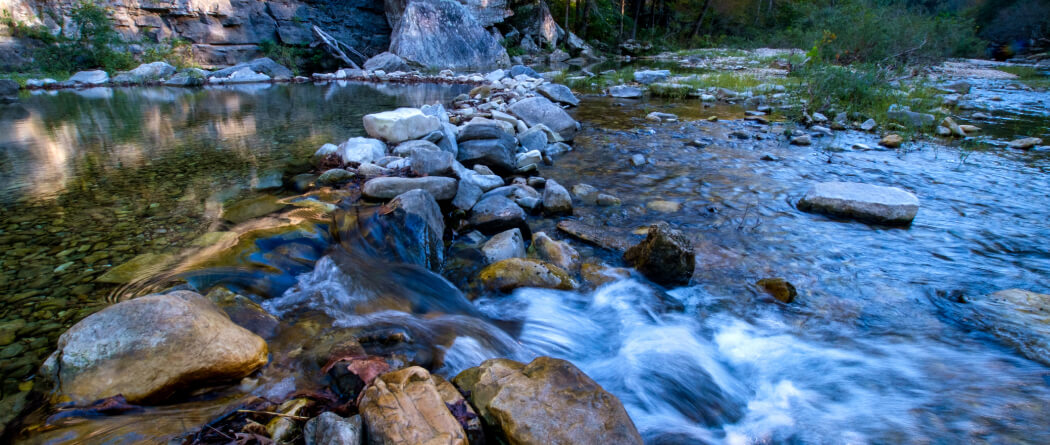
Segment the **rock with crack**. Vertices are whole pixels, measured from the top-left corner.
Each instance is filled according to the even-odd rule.
[[[465,431],[450,411],[428,372],[421,367],[413,366],[379,376],[361,395],[359,409],[367,429],[370,443],[387,444],[430,444],[467,445],[467,439]]]

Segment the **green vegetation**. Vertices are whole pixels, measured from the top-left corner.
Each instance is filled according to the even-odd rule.
[[[1016,75],[1019,81],[1035,89],[1046,89],[1050,88],[1050,74],[1044,71],[1040,71],[1033,67],[1027,66],[1006,66],[997,68],[1001,71]]]
[[[264,56],[270,58],[279,64],[288,67],[296,75],[309,75],[309,73],[326,71],[338,68],[331,59],[321,49],[306,47],[286,45],[267,40],[260,43],[260,49]]]
[[[892,104],[908,105],[912,110],[924,112],[937,109],[940,105],[940,100],[936,89],[926,84],[924,80],[913,80],[906,85],[893,86],[902,82],[896,77],[903,77],[900,72],[883,69],[870,65],[843,67],[832,65],[813,65],[792,73],[791,77],[799,79],[799,87],[793,92],[806,103],[805,112],[820,112],[831,115],[845,111],[853,120],[864,120],[872,118],[881,123],[888,123],[887,111]]]
[[[13,36],[37,40],[40,45],[32,52],[33,62],[31,66],[24,67],[19,71],[40,73],[52,77],[63,78],[72,72],[88,69],[102,69],[112,73],[133,68],[139,63],[166,61],[180,68],[191,66],[188,41],[173,40],[141,45],[145,48],[142,53],[135,55],[129,49],[131,42],[125,42],[117,32],[107,10],[95,4],[86,2],[78,5],[71,12],[72,28],[77,31],[70,36],[63,30],[53,33],[43,26],[32,26],[14,20],[7,10],[0,18],[0,24],[8,28]]]

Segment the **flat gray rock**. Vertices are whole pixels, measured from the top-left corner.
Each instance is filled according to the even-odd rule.
[[[389,199],[414,189],[422,189],[428,192],[437,200],[451,200],[457,193],[457,180],[453,178],[434,176],[436,177],[407,178],[397,177],[381,177],[372,179],[366,182],[362,188],[362,193],[369,198]]]
[[[911,223],[918,211],[920,204],[919,199],[913,194],[899,188],[847,182],[829,182],[814,184],[798,203],[799,209],[809,212],[823,213],[870,222],[905,225]]]

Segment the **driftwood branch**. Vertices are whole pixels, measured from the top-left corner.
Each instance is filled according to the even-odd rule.
[[[328,52],[338,59],[355,69],[360,69],[360,66],[356,63],[343,51],[341,47],[346,47],[358,56],[364,58],[361,54],[347,45],[343,44],[319,28],[315,24],[312,28],[313,33],[325,46]]]

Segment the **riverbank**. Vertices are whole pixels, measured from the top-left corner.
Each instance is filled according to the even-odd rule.
[[[599,99],[598,97],[584,97],[579,111],[570,110],[576,118],[585,124],[572,151],[553,155],[543,152],[565,148],[555,144],[547,144],[540,151],[540,162],[536,164],[544,179],[555,179],[564,184],[573,206],[573,217],[543,218],[542,213],[532,214],[527,209],[536,209],[538,203],[527,199],[537,197],[512,195],[507,198],[523,211],[527,229],[517,227],[523,243],[536,238],[527,234],[544,231],[558,243],[555,246],[568,243],[584,260],[578,276],[575,271],[570,278],[578,284],[599,282],[584,279],[588,271],[594,271],[595,264],[587,259],[602,258],[610,266],[617,267],[625,265],[620,253],[616,253],[618,245],[626,240],[628,246],[641,240],[642,236],[629,232],[646,227],[656,217],[670,219],[679,228],[690,232],[698,252],[704,253],[698,256],[700,266],[697,269],[704,278],[694,278],[695,282],[721,282],[717,286],[730,290],[729,294],[741,292],[741,285],[752,298],[732,305],[733,312],[748,312],[755,299],[761,299],[764,293],[760,288],[752,287],[752,279],[757,281],[759,278],[783,276],[800,289],[801,311],[812,317],[814,312],[832,311],[827,317],[836,323],[850,325],[838,317],[839,311],[826,306],[834,301],[841,303],[842,295],[854,295],[864,285],[874,286],[873,289],[886,289],[885,276],[877,274],[836,286],[827,284],[827,276],[815,271],[831,266],[822,261],[774,270],[773,273],[759,271],[772,267],[778,262],[775,257],[762,257],[750,264],[742,259],[740,252],[761,252],[765,237],[783,247],[784,235],[777,235],[776,227],[794,224],[789,222],[798,220],[800,213],[791,205],[795,198],[788,199],[786,208],[782,208],[784,193],[797,193],[799,198],[820,166],[830,161],[843,180],[872,168],[869,166],[893,162],[892,167],[885,168],[895,172],[892,175],[883,171],[865,172],[863,179],[874,180],[889,175],[888,177],[915,178],[901,183],[881,181],[885,185],[899,186],[914,192],[922,199],[923,206],[918,213],[919,222],[926,221],[924,215],[937,217],[952,212],[935,203],[951,202],[949,197],[953,190],[947,188],[938,192],[946,194],[932,198],[935,206],[932,210],[929,207],[930,185],[923,179],[925,176],[909,169],[908,162],[917,162],[928,168],[931,165],[941,165],[944,169],[937,172],[937,177],[961,179],[967,176],[954,170],[960,166],[997,164],[1003,162],[1008,170],[1016,169],[1018,164],[1039,162],[1041,151],[988,152],[988,151],[976,151],[967,157],[960,156],[959,164],[943,161],[936,155],[939,151],[929,141],[906,142],[902,151],[878,150],[878,134],[866,134],[855,130],[831,130],[832,134],[818,137],[816,133],[823,133],[810,127],[807,132],[816,148],[794,148],[786,143],[790,140],[785,134],[793,125],[777,124],[774,113],[773,125],[763,124],[760,118],[748,121],[738,120],[744,117],[744,111],[759,111],[752,108],[755,106],[741,99],[725,99],[705,111],[703,100],[683,101],[682,104],[653,102],[643,97],[640,99]],[[588,349],[569,346],[567,351],[577,351],[570,355],[580,363],[591,363],[591,365],[578,365],[618,397],[622,398],[635,423],[638,423],[644,435],[661,429],[655,426],[659,421],[657,417],[650,421],[645,413],[649,411],[640,407],[635,399],[637,395],[625,398],[624,394],[632,393],[615,384],[616,378],[601,372],[598,364],[601,360],[587,353]],[[491,101],[472,98],[479,95],[500,98],[499,89],[485,88],[469,94],[465,101],[463,98],[449,102],[450,122],[462,124],[476,119],[494,119],[497,115],[489,109]],[[769,170],[776,185],[797,191],[769,191],[768,199],[755,200],[754,207],[750,207],[747,190],[735,190],[734,184],[749,184],[752,191],[761,190],[764,182],[751,176],[730,177],[723,180],[709,176],[718,172],[744,171],[751,169]],[[308,302],[317,297],[305,290],[309,289],[308,281],[301,282],[299,287],[304,291],[285,294],[288,297],[266,306],[268,312],[282,314],[282,323],[290,323],[295,320],[297,325],[304,323],[303,314],[288,318],[289,307],[303,306],[319,308],[330,304],[316,305]],[[606,248],[596,248],[589,244],[564,238],[559,240],[558,220],[567,219],[602,228],[596,231],[605,237],[591,237],[596,240],[609,239]],[[1025,282],[1038,283],[1028,279],[1034,275],[1025,275],[1021,278],[1012,278],[995,273],[974,277],[974,281],[959,284],[958,286],[978,293],[1014,286]],[[360,192],[366,192],[364,177],[360,164],[351,169],[342,169],[357,176],[356,179],[351,178],[346,192],[323,192],[309,195],[328,201],[333,206],[344,205],[347,199],[355,203],[358,189],[353,184],[358,184]],[[732,395],[723,399],[698,396],[699,394],[681,395],[689,400],[706,400],[703,405],[732,412],[739,403],[736,399],[743,396],[734,387],[717,377],[719,389]],[[900,253],[896,249],[902,245],[897,243],[917,242],[926,249],[936,244],[933,239],[925,243],[922,237],[916,239],[907,237],[891,242],[901,234],[891,230],[884,231],[877,229],[877,233],[889,234],[891,240],[879,236],[870,238],[874,248],[889,242],[887,255],[878,256],[880,259]],[[359,314],[361,310],[357,303],[349,303],[330,291],[321,291],[321,294],[336,298],[335,302],[343,302],[334,313],[331,308],[322,311],[331,319],[318,322],[322,325],[333,323],[332,319],[345,324],[350,314]],[[549,303],[547,294],[523,291],[499,298],[498,293],[478,300],[499,306],[515,303],[526,304],[529,297]],[[797,242],[787,251],[778,250],[777,255],[797,260],[806,257],[821,258],[820,253],[800,247],[812,241],[812,233],[797,232]],[[534,187],[540,203],[545,202],[547,181],[530,180],[533,174],[520,174],[524,181],[520,186],[514,186],[510,178],[500,178],[515,190],[524,190],[522,193],[529,194],[525,187]],[[393,171],[406,176],[418,175],[419,171],[412,173],[413,168],[435,168],[431,162],[413,162],[413,150],[402,150],[409,161],[386,159],[391,162],[401,162],[408,165],[395,165]],[[874,305],[854,307],[861,314],[889,322],[892,311],[876,303],[885,296],[870,295]],[[946,270],[944,278],[951,282],[952,277],[960,276],[967,267],[979,264],[989,267],[988,263],[964,255],[962,258],[949,254],[961,267]],[[453,228],[454,233],[466,232],[473,214],[463,214],[444,221],[445,226]],[[471,254],[466,252],[487,252],[479,238],[463,237],[462,242],[479,242],[473,247],[455,245],[446,254],[462,251],[469,259]],[[455,273],[453,268],[446,270],[445,275],[458,285],[457,276],[471,282],[481,274],[481,269],[466,268],[465,272]],[[858,223],[845,223],[831,219],[828,224],[842,225],[851,235],[864,237],[868,226]],[[903,274],[899,285],[919,298],[926,298],[924,292],[907,283],[911,275],[901,272],[906,269],[894,266],[891,268]],[[226,287],[239,283],[243,293],[258,293],[262,288],[272,297],[283,293],[271,293],[280,288],[246,287],[246,282],[239,280],[227,281]],[[922,234],[937,232],[936,228],[957,225],[958,222],[950,218],[943,223],[934,223],[928,230],[923,225],[914,226],[906,234],[917,230]],[[517,156],[512,159],[504,156],[493,158],[507,171],[529,166],[531,163],[519,165]],[[319,210],[326,212],[333,208],[293,199],[284,202],[291,204],[297,202],[300,208],[311,209],[311,213]],[[328,262],[313,275],[319,285],[329,286],[322,273],[337,273]],[[736,414],[726,417],[712,417],[709,423],[713,425],[733,424],[739,426],[748,424],[732,420],[736,418]],[[709,244],[711,239],[736,240],[745,244],[727,249],[724,244],[715,248]],[[664,115],[655,115],[659,123],[645,119],[654,111],[676,114],[676,118],[692,122],[678,123],[668,121],[672,118]],[[981,89],[984,88],[996,95],[995,87],[976,84],[977,91],[971,92],[980,104],[986,95]],[[979,355],[990,354],[979,338],[966,345]],[[542,347],[543,342],[539,337],[526,337],[533,350],[559,351]],[[878,271],[890,266],[878,261],[863,264],[860,269]],[[610,295],[609,292],[616,292],[610,288],[603,292],[587,293],[585,290],[577,297],[586,301],[599,295]],[[499,319],[515,313],[512,310],[485,311],[490,318]],[[625,270],[611,270],[605,273],[591,274],[591,278],[610,275],[621,277]],[[498,142],[487,142],[468,148],[487,150],[499,145]],[[706,173],[696,167],[727,160],[729,163],[710,167],[714,169]],[[690,112],[701,115],[700,117],[720,116],[720,122],[709,122],[703,119],[692,118]],[[291,263],[279,261],[276,258],[264,261],[272,261],[272,267],[284,269]],[[1009,262],[994,262],[996,270],[1013,270]],[[758,229],[765,233],[765,228],[771,228],[772,232],[753,237],[745,231]],[[943,268],[945,265],[934,259],[935,264],[920,268],[922,272],[935,268]],[[266,385],[279,383],[282,379],[263,378],[263,387],[272,388]],[[242,247],[233,249],[234,252],[252,245],[256,238],[248,237]],[[591,183],[598,191],[590,194],[580,183]],[[379,304],[378,307],[407,307],[395,302]],[[291,258],[317,258],[298,251]],[[705,372],[718,374],[718,367],[703,366]],[[461,366],[470,366],[481,360],[471,357]],[[286,251],[271,245],[260,252]],[[295,334],[275,343],[294,343]],[[700,233],[713,229],[715,231],[698,238],[696,230],[705,227]],[[674,298],[665,302],[648,302],[644,304],[655,304],[658,308],[668,301],[682,300],[682,298]],[[145,287],[126,291],[125,296],[140,293]],[[782,215],[782,222],[770,222],[771,215]],[[495,246],[487,251],[515,252],[519,249],[495,249]],[[281,187],[291,187],[292,182],[282,177]],[[993,362],[1003,358],[1000,352],[991,353]],[[534,323],[544,318],[535,318],[538,315],[524,315],[526,320],[532,319]],[[1003,202],[1013,202],[1007,194],[997,199]],[[447,266],[458,263],[451,257],[443,262]],[[277,209],[278,215],[289,211],[287,205]],[[848,297],[849,305],[858,304],[857,297]],[[478,138],[483,141],[499,141],[500,137]],[[604,175],[596,175],[594,172],[617,172],[605,178]],[[301,269],[287,269],[293,278]],[[599,192],[607,196],[602,201],[605,205],[599,205]],[[271,283],[281,281],[271,277],[261,281]],[[242,256],[234,255],[219,255],[231,260]],[[543,154],[550,158],[551,165],[543,163]],[[1038,190],[1032,190],[1029,196],[1042,196]],[[488,262],[487,256],[480,260],[474,257],[473,262]],[[745,193],[738,198],[727,199],[735,193]],[[214,281],[197,281],[196,287],[204,283],[214,284]],[[690,181],[692,178],[703,178],[701,182],[695,184]],[[440,148],[442,140],[439,138],[432,142]],[[526,326],[524,334],[537,333]],[[950,362],[955,359],[941,357],[935,359]],[[511,127],[516,133],[519,127],[516,121]],[[413,337],[429,331],[413,331]],[[1034,265],[1034,273],[1038,276],[1039,264]],[[452,312],[447,306],[437,312]],[[737,360],[730,355],[719,360]],[[522,161],[528,162],[536,158],[522,157]],[[736,264],[738,271],[724,266]],[[674,308],[666,316],[675,318]],[[494,285],[495,290],[503,287],[502,282]],[[624,113],[611,113],[609,110],[624,110]],[[503,132],[508,128],[495,122]],[[351,152],[347,144],[340,150]],[[459,196],[459,183],[453,200]],[[1011,238],[1005,232],[996,236]],[[816,274],[825,278],[814,279],[811,274]],[[728,235],[743,230],[743,235]],[[512,234],[501,239],[516,239]],[[556,287],[565,283],[558,278]],[[718,404],[711,404],[711,400],[722,400]],[[838,296],[822,303],[821,299]],[[1023,364],[1017,364],[1019,369],[1027,369]],[[974,185],[975,189],[990,185]],[[966,240],[967,236],[981,236],[970,234],[961,236]],[[610,153],[619,153],[622,156],[614,157]],[[985,128],[986,132],[994,132],[992,128]],[[621,236],[611,236],[622,230]],[[760,305],[753,309],[761,313]],[[908,300],[902,296],[895,301]],[[280,344],[270,346],[279,350]],[[858,246],[857,252],[867,249]],[[478,120],[476,124],[486,123],[484,120]],[[497,352],[497,356],[511,353]],[[448,369],[442,372],[451,373],[455,371]],[[151,408],[148,413],[159,413]],[[712,215],[699,218],[694,215]],[[462,131],[456,138],[458,144]],[[462,225],[461,221],[467,220],[467,225]],[[525,254],[535,259],[535,254]],[[561,308],[556,303],[550,307]],[[705,192],[705,185],[712,188]],[[302,217],[303,212],[293,213]],[[474,174],[462,173],[474,178]],[[585,231],[577,230],[577,233],[585,234]],[[551,133],[542,132],[549,138]],[[657,392],[660,387],[650,388]],[[876,256],[864,257],[874,260]],[[904,157],[896,162],[895,157]],[[718,186],[723,183],[728,189]],[[600,319],[600,314],[591,314]],[[727,295],[717,291],[716,295]],[[479,176],[487,175],[476,171]],[[999,119],[999,113],[992,113]],[[555,145],[556,149],[549,148],[550,145]],[[316,218],[322,222],[325,217]],[[318,170],[314,174],[326,172]],[[278,241],[277,246],[285,245]],[[834,242],[829,238],[827,244]],[[359,338],[361,333],[353,334]],[[1038,184],[1029,185],[1038,188]],[[443,194],[440,188],[435,190]],[[803,221],[812,221],[804,217]],[[461,350],[462,345],[454,349]],[[529,358],[520,358],[523,362]],[[504,106],[510,99],[505,99]],[[445,353],[447,360],[450,353]],[[454,216],[455,211],[448,212]],[[702,338],[696,341],[705,342]],[[199,288],[203,294],[205,289]]]

